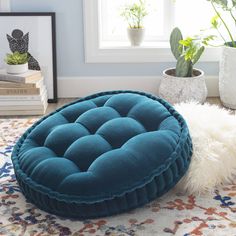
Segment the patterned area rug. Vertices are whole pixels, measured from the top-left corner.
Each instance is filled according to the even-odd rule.
[[[62,236],[66,235],[81,236],[93,235],[96,236],[106,235],[115,236],[147,236],[151,235],[160,236],[180,235],[186,236],[195,235],[218,236],[236,236],[236,182],[231,185],[223,187],[214,191],[210,194],[202,197],[183,194],[177,192],[177,190],[173,190],[161,198],[143,207],[121,215],[99,219],[82,221],[70,220],[54,216],[40,210],[30,203],[26,201],[19,188],[15,178],[10,157],[14,144],[23,132],[37,120],[33,119],[5,119],[0,121],[0,235],[9,236],[35,236],[58,235]]]

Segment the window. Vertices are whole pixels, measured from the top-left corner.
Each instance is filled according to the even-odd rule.
[[[125,0],[99,0],[100,8],[100,24],[101,42],[105,45],[113,42],[113,45],[128,45],[127,35],[126,33],[127,25],[123,18],[120,15],[122,7],[136,1],[134,0],[129,1]],[[145,30],[146,28],[146,34],[145,41],[147,42],[166,41],[169,36],[169,32],[173,23],[171,21],[171,17],[170,13],[173,6],[169,0],[148,0],[147,3],[148,14],[144,20]]]
[[[208,0],[176,0],[175,5],[175,25],[180,27],[184,34],[185,35],[193,35],[200,32],[200,30],[206,29],[210,29],[210,25],[211,19],[215,14]]]
[[[206,0],[146,0],[148,4],[148,10],[149,14],[145,19],[144,23],[146,31],[145,40],[141,47],[131,48],[126,33],[127,26],[120,14],[121,7],[125,4],[134,2],[136,0],[84,0],[85,37],[86,53],[86,62],[141,62],[174,61],[169,48],[169,35],[174,26],[179,26],[183,32],[185,36],[198,33],[202,29],[206,29],[210,27],[210,21],[214,13],[208,1]],[[208,48],[206,51],[211,52],[204,54],[203,61],[215,61],[219,54],[219,49]]]
[[[10,0],[0,0],[0,13],[1,11],[4,12],[9,12],[10,10]]]
[[[144,22],[146,33],[145,42],[156,42],[158,45],[158,42],[168,41],[171,29],[175,26],[181,26],[181,30],[186,34],[195,34],[202,29],[209,28],[211,19],[214,13],[209,3],[205,0],[176,0],[176,2],[173,0],[146,0],[149,13]],[[125,4],[135,2],[135,0],[99,0],[100,10],[100,32],[101,36],[100,41],[103,46],[109,45],[112,41],[114,46],[126,45],[124,43],[125,41],[128,46],[128,42],[126,32],[127,25],[120,15],[120,10]]]

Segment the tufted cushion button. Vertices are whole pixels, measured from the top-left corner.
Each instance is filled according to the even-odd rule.
[[[192,152],[191,139],[184,119],[167,103],[159,98],[141,92],[123,91],[113,91],[92,95],[65,106],[37,122],[22,136],[16,145],[12,155],[16,176],[22,191],[29,200],[41,208],[52,213],[64,216],[82,218],[97,217],[119,213],[142,205],[160,196],[173,187],[185,173],[189,165]]]

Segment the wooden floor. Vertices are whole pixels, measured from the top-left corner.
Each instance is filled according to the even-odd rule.
[[[66,104],[74,101],[78,99],[79,98],[60,98],[57,103],[52,103],[48,104],[48,107],[46,113],[47,114],[52,112],[56,109],[61,107]]]
[[[46,114],[48,114],[52,112],[56,109],[59,108],[64,105],[68,103],[72,102],[76,100],[78,100],[78,98],[60,98],[59,100],[58,98],[58,103],[51,103],[49,104],[47,109]],[[217,97],[213,98],[209,98],[207,99],[207,103],[214,104],[218,105],[219,107],[223,107],[221,103],[219,98]],[[0,116],[0,119],[9,118],[18,118],[33,117],[31,116],[4,116]],[[232,112],[235,113],[235,111]],[[40,116],[35,116],[38,117]]]
[[[62,98],[58,100],[58,103],[54,104],[49,104],[48,108],[46,112],[47,114],[50,113],[56,109],[66,104],[75,100],[77,100],[77,98]],[[213,98],[208,98],[207,101],[208,103],[213,104],[220,105],[218,106],[222,107],[222,105],[219,98],[217,97]]]
[[[78,98],[63,98],[59,99],[57,104],[49,104],[48,108],[46,112],[46,114],[50,113],[56,109],[66,104],[78,99]],[[222,108],[223,106],[221,102],[219,97],[210,97],[212,98],[207,98],[207,103],[216,105]],[[236,114],[236,110],[231,110],[233,114]]]

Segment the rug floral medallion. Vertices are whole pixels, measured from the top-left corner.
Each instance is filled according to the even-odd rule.
[[[8,236],[38,236],[57,235],[62,236],[66,235],[79,236],[100,236],[104,235],[115,236],[147,236],[151,235],[158,236],[169,236],[173,235],[182,236],[200,235],[213,236],[236,236],[236,181],[230,185],[213,190],[212,193],[204,196],[196,196],[180,193],[175,189],[171,191],[162,197],[142,207],[124,214],[98,219],[81,221],[62,218],[52,215],[40,210],[25,199],[20,190],[15,178],[10,156],[15,143],[22,133],[34,123],[37,119],[1,119],[0,122],[0,235]]]

